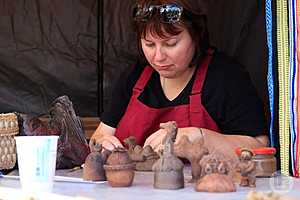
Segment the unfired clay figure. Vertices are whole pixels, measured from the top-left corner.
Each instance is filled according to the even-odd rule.
[[[128,154],[130,154],[135,150],[133,149],[137,146],[140,146],[136,144],[136,138],[133,136],[131,136],[127,138],[123,141],[128,147]]]
[[[256,180],[255,167],[256,169],[255,163],[252,159],[253,155],[254,155],[252,151],[248,149],[241,149],[240,161],[237,166],[237,172],[238,170],[241,174],[241,181],[240,186],[244,186],[244,187],[248,186],[251,187],[255,187],[256,185]]]
[[[192,173],[192,178],[191,182],[194,182],[200,178],[201,171],[201,167],[199,164],[199,162],[203,156],[208,154],[208,149],[204,147],[203,148],[204,143],[204,139],[200,138],[194,141],[195,142],[190,142],[187,136],[183,136],[180,140],[175,146],[174,144],[174,149],[175,155],[182,158],[186,158],[191,163]]]
[[[203,192],[235,192],[236,188],[232,178],[228,175],[230,170],[230,168],[228,164],[224,161],[222,161],[215,157],[209,157],[209,156],[199,162],[200,166],[201,164],[201,177],[197,182],[195,186],[196,191]]]
[[[110,151],[106,150],[104,150],[101,154],[102,149],[102,145],[101,144],[97,144],[93,143],[95,144],[91,144],[91,152],[86,158],[83,170],[83,178],[84,180],[97,181],[102,181],[106,180],[105,171],[103,167],[109,154],[110,154]]]
[[[174,154],[173,149],[173,144],[175,141],[177,133],[177,126],[176,122],[173,121],[165,123],[161,123],[160,126],[161,128],[166,129],[167,133],[166,137],[164,141],[164,148],[160,159],[155,162],[153,166],[154,176],[154,187],[160,189],[176,189],[183,188],[184,186],[184,181],[183,168],[184,166],[181,160],[177,158]]]
[[[129,156],[131,159],[135,164],[135,170],[140,171],[152,171],[152,167],[155,162],[159,159],[159,155],[155,152],[154,151],[150,145],[148,145],[143,148],[141,146],[137,145],[136,146],[136,141],[134,137],[132,136],[131,136],[124,140],[124,143],[128,145],[128,152]]]

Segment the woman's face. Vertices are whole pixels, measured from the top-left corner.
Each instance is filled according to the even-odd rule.
[[[166,38],[161,38],[148,32],[146,35],[146,37],[141,39],[141,43],[144,54],[146,58],[151,65],[162,77],[169,78],[176,78],[185,72],[190,69],[189,66],[192,59],[194,55],[195,49],[195,45],[189,33],[186,29],[183,29],[181,33],[177,35],[170,35]]]

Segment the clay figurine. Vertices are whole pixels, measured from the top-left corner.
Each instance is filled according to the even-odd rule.
[[[134,164],[130,158],[127,152],[128,151],[123,148],[117,148],[113,150],[113,151],[109,156],[106,163],[104,167],[109,185],[113,187],[126,187],[131,186],[134,178]]]
[[[123,143],[124,141],[124,145],[125,143],[128,147],[128,152],[129,156],[133,151],[134,153],[134,148],[138,146],[140,147],[142,146],[137,145],[136,140],[137,139],[133,136],[129,136],[128,138],[124,139]]]
[[[243,148],[242,150],[241,148],[240,161],[237,165],[237,171],[241,173],[241,179],[240,186],[247,187],[247,186],[251,187],[255,187],[256,185],[256,176],[255,171],[256,166],[254,161],[252,159],[253,155],[254,156],[253,152],[249,149]]]
[[[204,147],[203,148],[204,143],[204,139],[200,138],[194,141],[195,142],[190,142],[187,136],[183,136],[175,146],[174,144],[174,149],[175,155],[182,158],[186,158],[191,163],[192,173],[192,180],[189,182],[194,182],[200,178],[201,171],[201,167],[199,164],[199,162],[203,156],[208,154],[208,149]]]
[[[91,147],[91,153],[87,156],[83,169],[83,178],[84,180],[95,181],[104,181],[106,180],[105,171],[103,167],[103,166],[105,163],[109,154],[110,154],[110,151],[106,150],[105,149],[102,153],[102,145],[97,143],[93,143],[90,147]]]
[[[154,151],[150,145],[148,145],[143,148],[141,146],[137,145],[136,146],[136,141],[134,137],[132,135],[124,140],[124,143],[128,145],[128,152],[129,156],[131,159],[135,164],[135,170],[140,171],[152,171],[152,167],[155,162],[159,159],[159,155]]]
[[[179,189],[184,187],[184,180],[183,169],[184,165],[182,161],[174,155],[173,145],[175,141],[177,133],[177,126],[176,122],[172,121],[169,122],[160,124],[160,128],[166,129],[167,133],[165,138],[164,141],[164,148],[161,156],[160,159],[155,162],[152,169],[153,169],[154,173],[154,188],[161,189]]]
[[[217,157],[211,157],[209,156],[204,159],[202,159],[199,163],[200,166],[201,164],[201,177],[197,182],[195,186],[195,190],[199,192],[235,192],[236,188],[232,178],[228,175],[230,170],[230,168],[227,162],[221,160],[216,158]]]
[[[251,149],[251,150],[254,155],[252,158],[252,160],[255,164],[255,176],[258,177],[272,177],[275,172],[276,172],[277,168],[277,161],[275,156],[276,152],[276,149],[271,147],[258,147],[260,148],[255,148]],[[238,157],[240,157],[241,151],[242,148],[238,148],[235,150]]]

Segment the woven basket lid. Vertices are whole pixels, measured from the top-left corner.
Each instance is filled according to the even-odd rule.
[[[18,134],[19,130],[18,121],[17,115],[14,113],[3,113],[1,114],[0,115],[0,136],[14,135]]]

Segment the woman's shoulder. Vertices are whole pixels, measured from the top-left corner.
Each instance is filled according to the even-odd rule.
[[[125,112],[130,99],[132,93],[132,89],[134,86],[139,77],[143,70],[145,65],[144,65],[137,61],[136,64],[135,63],[133,67],[121,71],[119,76],[116,80],[114,84],[113,89],[111,93],[111,97],[109,102],[108,103],[107,107],[101,115],[101,120],[106,124],[112,127],[117,127],[117,125]]]
[[[129,72],[129,76],[133,78],[136,78],[137,79],[141,74],[145,68],[148,64],[145,62],[138,60],[137,60],[134,65]]]
[[[229,94],[235,93],[239,95],[238,93],[242,90],[247,91],[251,91],[252,94],[255,89],[251,79],[250,75],[245,67],[236,61],[232,58],[221,52],[215,51],[212,60],[208,69],[205,83],[204,88],[205,91],[213,91],[213,93],[219,93],[224,95]]]
[[[131,90],[134,86],[137,81],[141,75],[143,71],[147,65],[148,64],[141,61],[136,61],[136,62],[129,70],[127,69],[124,71],[120,73],[120,79],[125,79],[123,84],[125,84],[128,90]]]
[[[209,66],[207,74],[208,78],[215,80],[235,80],[238,78],[242,78],[249,77],[249,74],[245,66],[244,66],[235,60],[234,58],[229,56],[222,52],[215,50],[212,60]]]
[[[234,58],[227,55],[223,52],[215,50],[213,56],[210,66],[210,68],[218,72],[222,72],[228,74],[236,73],[240,73],[247,70],[246,69],[242,64],[241,64],[234,59]]]

